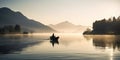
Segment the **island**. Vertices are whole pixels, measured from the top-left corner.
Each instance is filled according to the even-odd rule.
[[[108,18],[110,19],[105,19],[105,18],[101,20],[96,20],[93,24],[92,30],[88,28],[86,29],[87,30],[83,32],[83,35],[120,35],[120,15],[119,17],[115,18],[117,17]]]

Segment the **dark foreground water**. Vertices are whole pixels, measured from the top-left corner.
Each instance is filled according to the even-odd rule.
[[[52,34],[47,34],[40,33],[42,34],[25,35],[10,35],[0,36],[0,60],[120,60],[120,36],[118,35],[102,35],[86,36],[81,35],[83,34],[67,33],[60,33],[58,34],[56,33],[60,38],[58,42],[50,42],[49,37]]]

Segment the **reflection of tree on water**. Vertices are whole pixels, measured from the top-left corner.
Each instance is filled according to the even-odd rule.
[[[93,40],[93,44],[96,48],[100,48],[105,49],[106,47],[111,48],[113,48],[115,50],[116,49],[120,51],[120,37],[119,39],[120,36],[116,35],[118,36],[112,35],[100,35],[96,36],[91,36],[91,37]]]
[[[3,36],[5,37],[0,37],[0,54],[8,54],[16,52],[19,52],[23,50],[23,48],[26,48],[37,44],[43,42],[41,41],[33,41],[29,39],[27,39],[24,37],[16,36],[12,37],[14,36],[10,37],[11,36],[7,37]]]

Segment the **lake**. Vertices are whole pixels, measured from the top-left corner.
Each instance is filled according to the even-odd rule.
[[[80,33],[55,33],[55,35],[60,37],[58,41],[58,43],[54,43],[50,42],[49,37],[53,34],[47,33],[39,33],[41,34],[24,35],[3,35],[5,36],[0,35],[0,60],[119,60],[120,58],[120,35],[83,35]]]

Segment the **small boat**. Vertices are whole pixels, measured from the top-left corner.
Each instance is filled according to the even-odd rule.
[[[51,41],[53,48],[54,46],[54,44],[59,44],[59,40],[58,42],[59,36],[55,37],[57,36],[54,36],[54,32],[51,37],[50,35],[50,43]]]
[[[54,32],[51,37],[50,35],[50,40],[53,41],[58,41],[59,37],[60,36],[55,37],[57,36],[54,36]]]

